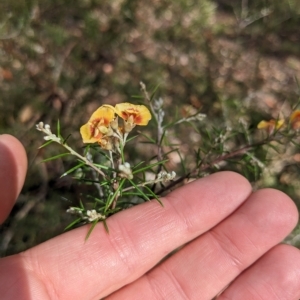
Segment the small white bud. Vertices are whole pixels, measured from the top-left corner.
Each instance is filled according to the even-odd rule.
[[[94,209],[90,210],[87,210],[86,214],[87,216],[88,221],[91,222],[95,221],[96,220],[104,220],[105,218],[105,216],[99,213]]]
[[[51,134],[52,134],[50,127],[50,125],[49,124],[45,124],[44,129],[44,131],[45,133],[50,135]]]
[[[129,163],[128,162],[124,162],[124,164],[125,168],[130,169],[131,167]]]
[[[169,173],[168,173],[165,171],[161,171],[157,176],[157,180],[161,180],[163,182],[167,182],[174,179],[176,175],[177,174],[173,171]]]
[[[40,123],[36,124],[36,129],[40,131],[42,131],[44,128],[44,123],[42,122],[38,122]]]
[[[122,177],[129,178],[127,179],[132,179],[133,177],[133,176],[130,164],[128,162],[124,162],[124,164],[121,164],[118,166],[120,173],[119,175]]]

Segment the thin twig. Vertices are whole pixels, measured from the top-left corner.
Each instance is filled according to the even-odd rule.
[[[208,164],[202,164],[201,166],[201,163],[191,171],[177,179],[173,181],[167,186],[164,187],[157,192],[155,194],[160,195],[164,192],[171,189],[177,185],[178,184],[184,181],[184,180],[196,175],[197,173],[202,172],[206,170],[212,166],[217,164],[230,158],[242,155],[246,153],[253,148],[264,145],[276,139],[275,138],[273,139],[269,139],[265,140],[249,145],[247,145],[230,153],[225,154],[220,156],[217,158],[212,162]]]
[[[146,85],[142,82],[140,82],[141,89],[144,94],[145,97],[148,102],[150,109],[156,120],[157,124],[157,155],[158,161],[162,160],[163,153],[162,148],[161,141],[162,143],[163,130],[162,121],[163,123],[163,118],[160,114],[160,112],[161,108],[157,109],[155,109],[148,93],[146,89]]]

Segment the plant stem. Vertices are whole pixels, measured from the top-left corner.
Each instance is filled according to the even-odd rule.
[[[206,170],[212,166],[217,164],[223,161],[233,157],[239,156],[244,154],[253,148],[261,146],[273,141],[277,140],[276,139],[275,136],[273,139],[269,137],[267,137],[269,138],[259,142],[253,144],[247,145],[230,153],[225,154],[220,156],[216,158],[213,162],[201,165],[202,162],[198,165],[192,170],[186,174],[177,179],[173,181],[167,186],[166,186],[159,190],[156,194],[159,195],[168,190],[174,187],[186,179],[192,176],[194,176],[201,171],[205,171]]]
[[[164,181],[160,178],[157,178],[157,179],[149,181],[146,181],[142,183],[136,184],[137,187],[141,187],[145,186],[149,184],[155,184],[159,182]],[[128,187],[123,189],[122,192],[128,191],[136,188],[134,187],[136,186],[130,186]]]
[[[83,162],[97,172],[102,176],[105,178],[106,178],[106,176],[104,172],[103,172],[92,163],[85,157],[81,155],[76,152],[70,147],[66,144],[60,143],[62,146],[70,152],[70,154],[75,156],[82,160]]]

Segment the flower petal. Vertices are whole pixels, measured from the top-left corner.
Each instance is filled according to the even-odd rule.
[[[271,119],[270,121],[266,121],[264,120],[260,121],[258,125],[257,126],[258,129],[268,129],[269,131],[273,131],[275,129],[279,129],[284,125],[284,121],[283,119],[279,119],[277,120]]]
[[[149,121],[150,119],[151,121],[151,114],[147,107],[143,105],[136,105],[129,103],[125,102],[127,103],[121,103],[116,105],[115,107],[115,111],[120,117],[126,121],[128,121],[128,120],[132,123],[138,125],[147,125]]]
[[[109,130],[110,122],[114,119],[115,115],[115,110],[113,106],[109,105],[103,105],[97,109],[92,115],[87,123],[80,128],[80,132],[84,143],[94,143],[101,140],[103,136],[109,132]]]
[[[102,119],[103,119],[103,124],[106,126],[108,126],[110,122],[114,119],[115,114],[115,110],[113,106],[105,104],[98,108],[92,115],[89,121],[91,122],[95,120]]]
[[[291,114],[290,119],[290,121],[293,129],[295,129],[295,130],[300,128],[300,110],[296,110]]]
[[[262,129],[267,128],[270,126],[270,122],[263,120],[262,121],[261,120],[257,126],[258,129]]]
[[[282,127],[284,125],[285,121],[283,119],[279,119],[278,121],[277,119],[276,125],[276,129],[278,129]]]
[[[92,135],[90,131],[90,127],[88,123],[86,124],[82,126],[81,125],[80,131],[83,141],[83,143],[94,143],[98,141],[99,139],[92,136]]]
[[[146,106],[140,105],[140,114],[135,119],[135,123],[138,125],[147,125],[149,121],[150,121],[152,117],[150,113],[150,112]]]

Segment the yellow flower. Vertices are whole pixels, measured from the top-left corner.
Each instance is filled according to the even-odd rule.
[[[111,135],[110,134],[112,130],[110,126],[110,122],[114,119],[115,115],[115,110],[113,106],[109,105],[103,105],[97,109],[92,115],[88,122],[80,128],[80,132],[84,143],[91,143],[100,142],[103,137],[109,135]]]
[[[266,121],[264,120],[260,122],[257,126],[258,129],[267,129],[269,133],[271,133],[275,130],[273,129],[280,129],[284,124],[284,120],[282,119],[277,120],[271,119],[270,121]]]
[[[300,110],[296,110],[291,114],[290,119],[291,125],[294,130],[296,130],[300,128]]]
[[[143,126],[148,124],[149,120],[151,120],[151,116],[150,112],[146,106],[142,105],[136,105],[129,103],[120,103],[115,106],[115,111],[117,115],[118,115],[127,122],[131,125],[141,125]]]

